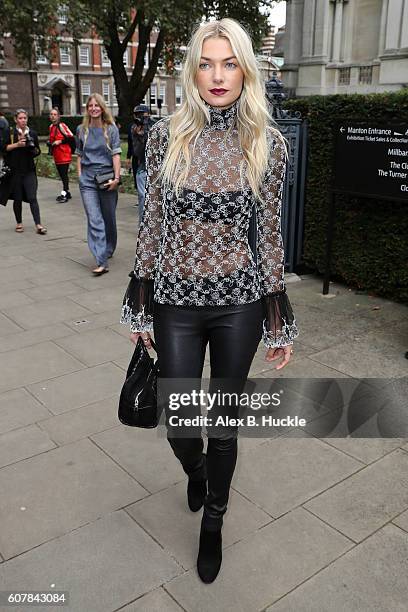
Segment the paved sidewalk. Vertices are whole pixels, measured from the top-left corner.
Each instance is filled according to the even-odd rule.
[[[66,607],[40,607],[36,610],[68,610],[72,612],[177,612],[251,612],[406,611],[408,598],[408,440],[400,438],[366,439],[317,438],[310,434],[277,432],[275,438],[242,439],[223,536],[224,558],[219,578],[211,585],[201,584],[195,568],[201,512],[193,514],[187,509],[185,496],[186,480],[166,441],[154,431],[133,430],[117,423],[117,397],[132,350],[127,329],[118,323],[121,301],[134,260],[137,212],[133,197],[121,194],[118,212],[119,244],[107,275],[94,279],[89,270],[94,264],[85,240],[85,219],[76,186],[70,204],[56,204],[59,183],[41,178],[39,196],[47,237],[35,235],[29,210],[24,211],[25,233],[15,234],[12,206],[0,210],[0,591],[69,591],[70,602]],[[401,378],[407,376],[408,324],[407,307],[366,295],[357,295],[343,285],[332,283],[330,296],[321,296],[322,282],[319,277],[287,275],[288,291],[301,331],[289,366],[278,372],[263,360],[265,350],[259,348],[250,375],[265,378]],[[297,398],[301,405],[311,401],[298,388]],[[0,610],[27,609],[0,606]]]

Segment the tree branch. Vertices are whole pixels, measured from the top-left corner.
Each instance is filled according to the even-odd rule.
[[[142,12],[137,10],[134,18],[126,35],[122,41],[122,44],[123,52],[125,51],[129,42],[132,38],[137,26],[140,25]]]

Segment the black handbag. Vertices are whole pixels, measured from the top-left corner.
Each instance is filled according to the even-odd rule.
[[[126,379],[121,391],[119,403],[118,416],[121,423],[134,427],[149,428],[153,428],[157,426],[159,421],[162,409],[158,406],[157,395],[157,384],[158,366],[150,356],[145,346],[141,337],[139,337],[127,371]],[[152,339],[151,344],[156,352],[156,345]]]
[[[94,178],[97,188],[101,190],[101,191],[105,191],[108,187],[108,186],[110,186],[105,184],[109,181],[113,181],[114,177],[115,179],[115,174],[113,170],[109,170],[106,172],[99,172],[99,174],[95,174]]]

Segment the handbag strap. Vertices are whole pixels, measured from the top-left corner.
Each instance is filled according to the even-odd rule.
[[[157,352],[157,348],[155,343],[153,339],[151,337],[150,340],[152,348],[155,350],[156,354]],[[145,349],[145,346],[143,340],[141,336],[139,336],[140,341],[141,339],[142,345]]]

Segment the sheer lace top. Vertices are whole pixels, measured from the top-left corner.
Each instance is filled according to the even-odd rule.
[[[263,298],[265,306],[264,339],[265,346],[282,346],[290,343],[298,334],[296,323],[286,292],[284,281],[284,253],[281,232],[281,206],[286,163],[284,145],[270,133],[269,137],[269,160],[261,191],[263,202],[255,198],[246,178],[236,124],[238,100],[230,108],[222,110],[208,105],[210,121],[190,146],[191,164],[185,185],[178,198],[172,188],[165,188],[157,178],[167,149],[169,118],[162,119],[153,126],[149,134],[146,152],[147,174],[145,208],[137,243],[135,266],[123,305],[122,322],[130,322],[133,331],[150,331],[152,327],[153,302],[187,306],[218,306],[247,303]],[[257,219],[257,262],[248,243],[248,230],[254,205]]]

